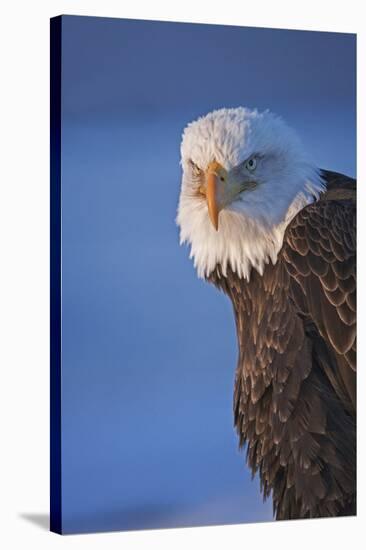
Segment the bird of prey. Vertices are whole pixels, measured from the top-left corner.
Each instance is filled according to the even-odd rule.
[[[308,518],[350,515],[356,514],[356,282],[355,180],[341,174],[317,168],[307,154],[299,137],[282,119],[268,111],[262,112],[241,108],[216,110],[189,124],[184,130],[181,146],[182,181],[177,216],[181,243],[187,243],[199,277],[212,283],[231,299],[235,316],[238,346],[233,409],[240,447],[245,446],[248,465],[254,474],[258,472],[264,497],[272,496],[275,519]]]

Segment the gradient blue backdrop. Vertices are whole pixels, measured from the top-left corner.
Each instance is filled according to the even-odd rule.
[[[180,183],[179,148],[182,129],[192,119],[217,107],[243,105],[276,111],[300,132],[317,165],[355,175],[355,35],[168,23],[65,16],[62,22],[62,481],[63,530],[69,532],[148,528],[271,520],[271,502],[262,503],[258,480],[251,481],[232,426],[232,395],[236,355],[235,327],[229,300],[196,277],[186,249],[179,247],[175,216]]]

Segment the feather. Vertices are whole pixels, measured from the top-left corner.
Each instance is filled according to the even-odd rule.
[[[322,517],[355,513],[355,367],[356,311],[355,282],[355,208],[353,199],[354,181],[344,176],[330,172],[322,172],[327,184],[327,191],[314,203],[300,210],[287,227],[277,263],[267,264],[262,274],[253,269],[249,280],[243,279],[229,266],[223,278],[220,267],[208,278],[231,298],[235,311],[239,351],[234,394],[234,417],[240,446],[247,444],[247,460],[254,476],[258,470],[264,497],[272,495],[276,519]]]

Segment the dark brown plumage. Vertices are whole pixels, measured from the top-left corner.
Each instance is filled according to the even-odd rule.
[[[248,283],[231,271],[224,277],[218,266],[208,279],[229,296],[233,304],[236,322],[239,351],[234,394],[234,415],[240,446],[247,445],[247,461],[253,473],[259,472],[264,498],[272,494],[275,517],[281,519],[352,515],[356,513],[356,279],[355,179],[324,170],[323,175],[327,183],[327,190],[318,201],[300,211],[286,229],[283,245],[276,265],[268,264],[262,276],[253,269]]]

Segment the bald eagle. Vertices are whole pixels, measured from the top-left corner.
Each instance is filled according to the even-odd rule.
[[[184,130],[181,146],[182,181],[177,216],[181,243],[187,243],[199,277],[212,283],[231,299],[235,316],[238,348],[233,409],[240,447],[246,446],[247,462],[253,474],[259,473],[263,497],[272,496],[275,519],[306,518],[352,515],[356,513],[356,278],[355,180],[341,174],[319,169],[312,163],[296,133],[279,117],[268,111],[260,112],[241,108],[216,110],[189,124]]]

